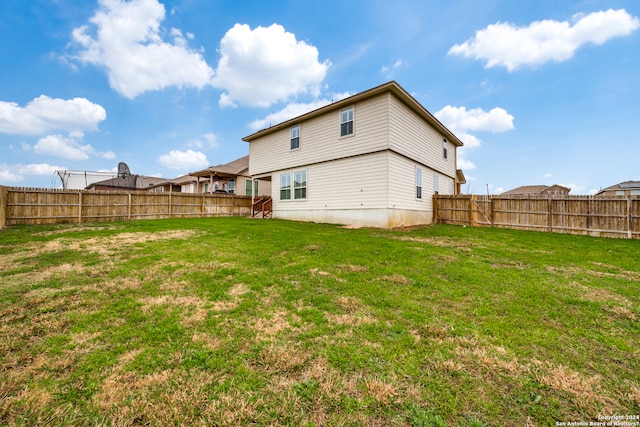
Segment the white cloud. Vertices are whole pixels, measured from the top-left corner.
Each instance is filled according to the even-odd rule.
[[[184,151],[172,150],[167,154],[161,155],[158,159],[159,163],[168,168],[179,170],[193,170],[207,167],[209,164],[205,154],[201,152],[190,150]]]
[[[116,157],[115,153],[109,150],[105,152],[99,153],[100,156],[105,159],[109,159],[111,160],[116,158]]]
[[[471,170],[476,168],[476,165],[470,161],[466,159],[462,158],[458,158],[457,161],[457,166],[458,168],[463,170],[464,171]]]
[[[545,178],[549,178],[553,176],[553,174],[551,173],[546,173],[542,176]]]
[[[81,132],[73,132],[66,136],[58,134],[45,136],[39,139],[37,143],[32,147],[35,154],[47,155],[74,160],[85,160],[89,158],[89,155],[96,155],[106,159],[115,159],[116,157],[112,151],[100,152],[96,151],[90,144],[82,145],[84,134]]]
[[[201,149],[204,148],[215,148],[219,147],[219,143],[217,140],[217,136],[213,133],[208,133],[203,135],[199,138],[195,138],[187,141],[186,146],[193,147]]]
[[[450,130],[502,132],[514,129],[513,121],[514,117],[505,110],[501,108],[497,107],[487,112],[480,108],[468,110],[464,107],[455,107],[448,105],[442,109],[435,113],[436,118],[445,124]]]
[[[0,164],[0,183],[5,183],[14,184],[24,180],[26,176],[45,176],[49,175],[52,176],[56,170],[63,170],[67,167],[44,164],[35,164],[21,165],[23,164],[9,165],[5,163]]]
[[[88,152],[92,149],[90,145],[80,145],[82,135],[70,135],[66,137],[62,135],[49,135],[39,140],[33,148],[35,153],[41,155],[48,155],[75,160],[85,160],[89,158]]]
[[[487,112],[479,108],[468,110],[464,107],[455,107],[448,105],[443,108],[433,115],[440,121],[460,139],[465,145],[457,150],[458,159],[457,164],[458,168],[465,170],[471,170],[476,168],[476,165],[464,157],[468,149],[475,148],[481,146],[482,140],[467,131],[473,131],[502,132],[514,129],[513,121],[514,117],[505,110],[501,108],[497,107]]]
[[[188,48],[186,39],[180,30],[173,28],[169,32],[173,39],[173,43],[163,41],[163,30],[160,25],[165,18],[165,7],[156,0],[135,0],[128,2],[117,0],[99,0],[100,8],[90,20],[90,24],[74,29],[72,35],[73,39],[81,48],[75,58],[82,62],[106,67],[109,78],[109,82],[112,88],[127,98],[133,98],[147,91],[163,89],[170,86],[202,88],[211,82],[213,71],[199,53]],[[187,38],[192,38],[192,34],[187,34]],[[90,32],[95,28],[95,33]]]
[[[235,106],[239,104],[258,107],[267,107],[278,101],[284,101],[293,96],[308,93],[318,97],[320,84],[323,80],[330,65],[330,61],[319,62],[317,48],[302,41],[297,41],[295,35],[286,31],[281,25],[276,24],[266,27],[259,26],[253,30],[247,25],[236,24],[221,39],[219,51],[221,55],[213,82],[215,86],[225,91],[221,96],[219,102],[220,106]]]
[[[28,103],[25,107],[20,107],[17,103],[0,101],[0,132],[10,134],[33,135],[43,134],[55,130],[60,130],[72,132],[77,131],[94,131],[98,129],[98,124],[106,119],[106,112],[103,107],[84,98],[75,98],[67,100],[57,98],[53,99],[41,94],[41,96]]]
[[[571,193],[569,194],[580,194],[586,190],[586,187],[575,184],[559,184],[559,185],[570,188],[571,189]]]
[[[460,139],[465,145],[463,148],[467,149],[481,146],[482,140],[467,131],[477,131],[502,132],[514,129],[513,121],[514,117],[505,110],[501,108],[497,107],[487,112],[479,108],[468,110],[464,107],[455,107],[448,105],[443,108],[433,115],[440,121]]]
[[[408,64],[402,60],[398,60],[391,66],[383,66],[381,69],[381,73],[382,73],[389,77],[393,75],[393,72],[400,68],[404,66],[405,68]]]
[[[509,23],[496,23],[476,32],[475,36],[461,44],[451,46],[448,55],[460,55],[486,61],[485,68],[503,66],[510,72],[523,65],[538,66],[550,61],[560,62],[571,58],[577,49],[588,43],[600,45],[613,38],[628,35],[640,27],[640,20],[622,9],[618,10],[610,10],[594,12],[587,15],[577,14],[572,17],[573,22],[548,20],[536,21],[525,27],[518,27]]]
[[[309,103],[293,103],[289,104],[282,109],[274,113],[269,114],[265,118],[256,120],[250,123],[249,127],[255,131],[269,127],[299,116],[325,106],[353,95],[349,92],[344,92],[342,93],[333,94],[331,99],[325,98],[323,99],[319,99]]]

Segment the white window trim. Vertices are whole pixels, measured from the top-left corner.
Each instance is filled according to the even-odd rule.
[[[423,176],[422,172],[422,168],[416,166],[415,177],[415,199],[419,201],[423,201],[422,193],[423,187],[422,176]],[[420,191],[418,193],[418,189],[419,187]]]
[[[340,138],[346,138],[353,137],[355,134],[355,106],[351,106],[341,109],[339,112],[339,122],[338,133]],[[346,111],[351,109],[352,113],[352,118],[350,121],[352,124],[352,130],[350,134],[342,135],[342,127],[343,123],[348,123],[348,121],[344,122],[342,120],[342,113]]]
[[[290,128],[290,151],[293,151],[300,150],[301,136],[301,125],[297,125]],[[297,132],[298,146],[294,148],[292,148],[292,143],[294,138],[293,133],[294,129],[297,129]]]
[[[301,169],[299,170],[295,170],[284,173],[279,174],[279,185],[278,189],[279,195],[279,200],[282,202],[300,202],[308,200],[308,169]],[[305,188],[305,198],[295,198],[295,191],[296,190],[295,183],[295,174],[305,172],[305,187],[299,187],[301,188]],[[289,198],[282,198],[282,177],[287,175],[288,179]]]
[[[307,171],[308,170],[304,169],[303,170],[299,170],[295,171],[292,172],[292,191],[293,195],[292,200],[300,201],[307,200],[308,184],[308,176]],[[296,191],[295,182],[295,177],[296,173],[304,173],[305,185],[304,187],[299,187],[299,189],[304,188],[305,192],[305,197],[303,198],[296,198],[295,195],[295,189]]]
[[[292,200],[292,189],[291,174],[290,172],[288,173],[283,173],[279,175],[279,186],[278,190],[279,200],[287,202]],[[289,196],[288,198],[284,198],[283,199],[282,194],[283,189],[282,182],[284,176],[288,177],[288,184]]]

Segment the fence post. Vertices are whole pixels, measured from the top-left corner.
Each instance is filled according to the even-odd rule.
[[[433,207],[432,209],[433,213],[432,223],[437,224],[438,222],[438,195],[434,194],[432,201]]]
[[[627,197],[627,237],[631,240],[633,236],[632,231],[632,211],[631,206],[632,208],[632,202],[631,197]]]
[[[132,202],[132,194],[130,193],[128,193],[128,215],[127,220],[130,221],[131,221]]]
[[[78,195],[78,222],[79,224],[82,223],[82,192],[79,192]]]
[[[495,218],[494,209],[494,200],[495,200],[493,196],[490,196],[490,210],[491,208],[490,219],[491,227],[494,227]]]
[[[0,229],[4,228],[6,224],[7,214],[7,206],[8,188],[4,186],[0,186]]]
[[[470,200],[471,223],[470,226],[477,226],[478,221],[477,216],[478,218],[477,204],[474,202],[478,199],[476,195],[471,195]]]
[[[552,205],[551,198],[549,195],[548,202],[548,231],[551,232],[552,232],[552,227],[553,223],[552,218]]]

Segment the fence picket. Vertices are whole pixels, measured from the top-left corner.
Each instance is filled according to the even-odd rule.
[[[251,197],[247,196],[216,194],[121,192],[89,191],[8,187],[0,186],[0,229],[5,225],[34,224],[48,224],[119,221],[142,219],[229,216],[249,216],[251,209]]]
[[[461,195],[455,196],[435,195],[433,222],[474,226],[486,226],[550,232],[621,238],[640,239],[640,197],[607,197],[581,196],[552,197],[494,196]]]

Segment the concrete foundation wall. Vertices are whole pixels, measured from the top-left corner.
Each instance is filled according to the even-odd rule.
[[[321,223],[342,224],[357,227],[392,228],[419,225],[427,225],[432,223],[432,211],[419,211],[392,209],[359,209],[329,210],[324,209],[320,210],[315,210],[273,211],[274,218]]]

